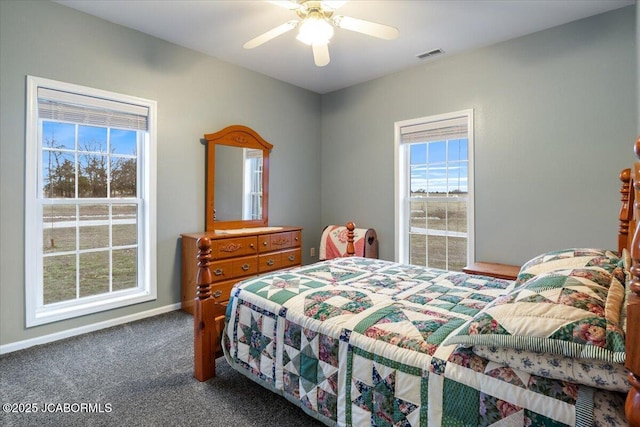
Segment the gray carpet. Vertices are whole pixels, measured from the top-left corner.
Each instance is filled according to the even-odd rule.
[[[1,426],[205,426],[321,426],[321,424],[281,397],[270,392],[230,368],[223,358],[218,359],[217,377],[201,384],[193,378],[193,321],[190,315],[177,311],[104,330],[0,356],[0,401],[3,405],[0,420]],[[5,404],[34,404],[38,413],[5,413]],[[42,412],[43,408],[60,412]]]

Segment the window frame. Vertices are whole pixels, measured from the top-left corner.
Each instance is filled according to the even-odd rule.
[[[156,198],[157,154],[156,131],[157,105],[155,101],[89,87],[32,76],[27,76],[25,171],[25,300],[26,327],[32,327],[157,299]],[[44,196],[41,190],[41,179],[43,168],[42,125],[43,119],[39,117],[38,88],[49,89],[96,98],[97,102],[131,104],[148,108],[148,126],[146,134],[137,137],[138,142],[137,205],[137,287],[108,292],[44,305],[43,261],[45,252],[43,241],[43,214]],[[70,199],[69,203],[78,206],[98,201],[108,201],[109,197],[102,198]],[[125,199],[121,204],[131,203]]]
[[[475,250],[474,237],[475,233],[474,216],[474,116],[473,108],[454,112],[399,121],[394,123],[394,226],[395,230],[394,249],[394,257],[397,262],[410,263],[410,199],[409,194],[410,174],[409,143],[402,141],[402,128],[412,126],[424,125],[447,120],[467,118],[468,142],[467,146],[468,154],[467,238],[467,265],[475,260]]]

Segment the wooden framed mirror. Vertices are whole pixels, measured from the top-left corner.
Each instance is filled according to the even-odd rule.
[[[204,135],[207,145],[206,184],[206,231],[268,226],[269,164],[269,155],[273,146],[252,129],[241,125],[231,125],[215,133]]]

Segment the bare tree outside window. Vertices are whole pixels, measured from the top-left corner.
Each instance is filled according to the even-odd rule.
[[[137,256],[135,252],[137,231],[137,204],[111,204],[110,199],[137,198],[137,161],[135,145],[136,137],[135,132],[125,132],[104,127],[86,126],[47,121],[43,125],[43,160],[44,166],[43,197],[51,201],[43,206],[43,233],[46,257],[43,270],[44,302],[48,304],[137,286],[136,273]],[[61,204],[55,201],[62,199],[69,200],[70,204]],[[83,199],[93,202],[75,204]],[[71,282],[69,276],[78,278]],[[55,132],[61,135],[58,139]]]

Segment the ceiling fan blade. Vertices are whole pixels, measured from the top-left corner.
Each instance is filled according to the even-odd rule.
[[[346,16],[336,16],[333,20],[334,24],[340,28],[345,29],[388,40],[394,39],[399,36],[399,31],[394,27]]]
[[[291,30],[296,27],[299,21],[293,21],[287,22],[264,33],[245,43],[243,46],[246,49],[251,49],[259,46],[264,43],[281,35]]]
[[[313,51],[314,61],[316,66],[321,67],[326,66],[330,61],[329,51],[328,48],[328,44],[316,44],[312,45]]]
[[[295,1],[285,1],[287,0],[281,1],[274,1],[268,0],[267,2],[277,6],[292,10],[298,9],[301,5]]]
[[[323,6],[327,7],[334,10],[337,9],[346,3],[346,1],[330,0],[323,0],[322,2]]]

